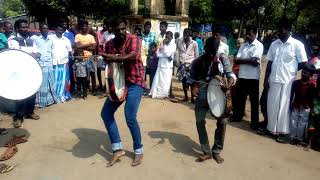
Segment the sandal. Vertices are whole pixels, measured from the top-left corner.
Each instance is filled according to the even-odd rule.
[[[112,158],[108,164],[107,163],[107,167],[111,167],[112,166],[116,163],[119,162],[121,157],[125,155],[125,151],[123,150],[117,150],[119,151],[115,151]]]
[[[141,164],[143,159],[143,154],[136,154],[132,163],[131,166],[137,166]]]
[[[6,173],[14,169],[14,166],[12,166],[5,164],[0,164],[0,173]]]
[[[8,147],[6,151],[4,153],[0,158],[0,161],[5,161],[11,158],[18,152],[18,148],[15,146],[11,147]]]
[[[13,135],[13,138],[6,143],[5,143],[4,147],[16,146],[18,144],[23,143],[28,141],[28,137],[25,136],[27,135],[23,135],[19,136]]]
[[[4,135],[8,133],[7,129],[3,128],[0,128],[0,135]]]
[[[224,159],[218,154],[213,154],[213,159],[219,164],[220,164],[224,162]]]
[[[206,154],[199,156],[196,160],[196,162],[203,162],[209,159],[212,159],[212,155],[210,154]]]

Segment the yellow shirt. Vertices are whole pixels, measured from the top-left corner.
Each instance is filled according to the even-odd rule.
[[[90,44],[95,44],[96,42],[94,37],[90,34],[83,35],[81,34],[77,34],[75,37],[75,43],[80,43],[81,45]],[[83,52],[85,57],[89,57],[93,55],[92,52],[93,51],[84,50]]]

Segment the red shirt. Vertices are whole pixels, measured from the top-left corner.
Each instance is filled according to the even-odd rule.
[[[125,75],[126,85],[135,84],[140,86],[144,88],[146,87],[144,79],[144,73],[143,66],[141,58],[141,43],[140,38],[134,35],[128,34],[126,34],[126,37],[122,46],[118,49],[116,49],[115,44],[115,38],[107,42],[105,46],[105,52],[108,54],[119,54],[123,56],[134,53],[136,54],[136,58],[132,60],[128,60],[123,62],[124,67],[125,71]]]
[[[314,91],[315,89],[315,85],[311,82],[302,82],[301,80],[297,80],[293,82],[292,88],[293,106],[295,108],[310,108],[312,104]]]

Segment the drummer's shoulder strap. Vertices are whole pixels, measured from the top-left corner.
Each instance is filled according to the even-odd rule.
[[[25,39],[18,37],[14,37],[13,40],[17,41],[20,47],[26,47],[24,46],[28,47],[32,47],[33,45],[33,40],[29,38],[29,40],[28,38],[25,43],[25,40]]]

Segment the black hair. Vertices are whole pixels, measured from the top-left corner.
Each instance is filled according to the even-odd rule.
[[[173,37],[173,33],[171,31],[167,31],[166,34],[167,35],[171,35],[169,36]]]
[[[116,17],[116,18],[112,20],[112,27],[115,28],[121,24],[121,23],[125,23],[123,24],[127,25],[127,20],[124,18],[120,17]]]
[[[2,22],[0,22],[0,28],[3,28],[4,27],[4,23]]]
[[[292,27],[292,23],[287,17],[283,17],[278,21],[277,28],[279,29],[284,28],[286,30],[291,31]]]
[[[217,54],[218,49],[220,44],[220,40],[218,38],[214,37],[210,37],[205,41],[205,45],[204,48],[206,53],[215,54]],[[211,53],[209,52],[212,51]]]
[[[83,27],[85,25],[89,26],[88,25],[88,21],[86,20],[82,20],[78,21],[78,24],[79,28]]]
[[[104,19],[103,21],[103,25],[111,26],[111,20],[109,19]]]
[[[174,35],[175,38],[179,38],[180,37],[180,33],[179,32],[175,32]]]
[[[222,34],[224,32],[221,26],[217,26],[213,29],[213,33],[217,33]]]
[[[19,19],[15,21],[14,25],[14,29],[19,29],[22,23],[24,23],[28,24],[28,21],[24,19]]]
[[[250,32],[251,31],[255,34],[257,34],[257,30],[259,30],[254,26],[247,26],[246,29],[246,33]]]
[[[59,28],[65,29],[63,25],[61,24],[57,24],[56,27],[56,29]]]
[[[150,25],[151,27],[151,22],[150,21],[146,21],[144,24],[144,26]]]
[[[160,26],[163,25],[166,27],[168,27],[168,25],[167,21],[161,21],[160,24]]]
[[[3,24],[3,26],[6,26],[8,24],[12,24],[8,21],[4,21]]]
[[[304,65],[303,70],[309,72],[311,75],[315,73],[316,71],[316,67],[312,64],[306,63],[308,64]]]
[[[153,45],[156,49],[157,47],[157,43],[153,42],[151,42],[149,46],[149,48],[150,50]]]
[[[185,28],[183,32],[183,34],[187,34],[191,35],[191,31],[192,32],[189,28]]]
[[[48,26],[48,24],[46,23],[40,23],[39,26],[40,31],[42,29],[44,25]]]

